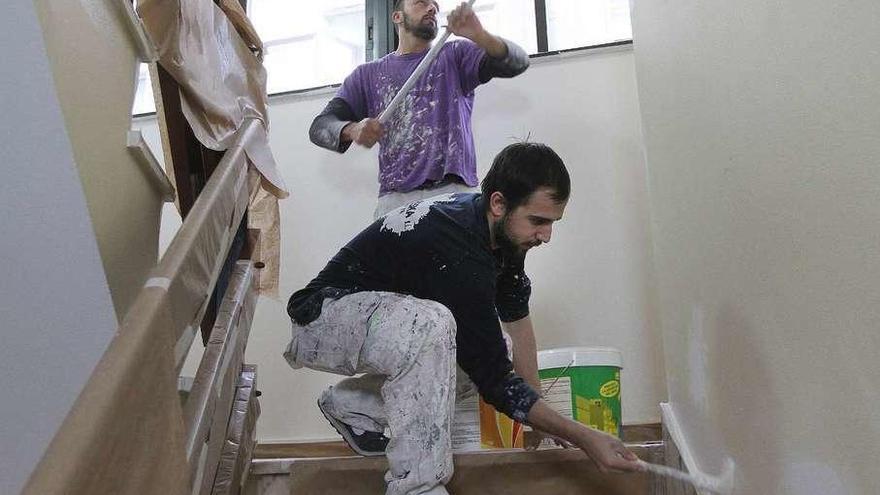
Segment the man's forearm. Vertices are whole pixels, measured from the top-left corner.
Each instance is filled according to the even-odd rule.
[[[486,52],[491,57],[497,59],[502,59],[508,56],[508,48],[506,43],[500,38],[484,30],[472,40]]]
[[[514,322],[503,323],[503,327],[510,337],[513,343],[513,363],[515,373],[523,378],[538,394],[542,394],[538,371],[536,341],[532,324],[528,316],[522,319]]]

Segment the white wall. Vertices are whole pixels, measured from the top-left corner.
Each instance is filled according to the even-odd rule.
[[[611,345],[623,350],[626,368],[623,377],[624,421],[630,423],[659,421],[658,403],[665,399],[662,356],[653,307],[644,162],[632,52],[626,48],[613,52],[584,54],[536,61],[528,72],[512,81],[497,80],[478,90],[474,120],[480,176],[484,174],[496,153],[507,144],[530,135],[532,140],[546,142],[557,150],[571,170],[574,191],[564,219],[555,230],[552,244],[530,253],[527,268],[535,286],[531,305],[540,348],[568,345]],[[335,252],[370,221],[377,189],[375,152],[355,148],[341,156],[312,146],[306,133],[311,121],[333,94],[276,98],[270,104],[272,146],[293,196],[282,202],[282,253],[281,293],[285,301],[260,300],[246,358],[259,366],[262,412],[258,432],[261,442],[337,438],[314,405],[320,391],[340,377],[306,370],[291,371],[280,355],[289,337],[289,321],[285,312],[286,298],[309,281]]]
[[[634,32],[639,91],[645,131],[656,257],[670,399],[693,451],[708,471],[716,470],[723,455],[732,455],[738,465],[738,494],[840,495],[880,493],[877,458],[880,441],[880,331],[880,78],[880,5],[875,1],[716,0],[672,5],[666,0],[634,1]]]
[[[116,330],[115,315],[78,172],[51,74],[45,45],[32,1],[18,0],[6,3],[0,21],[0,45],[10,48],[4,57],[4,68],[0,73],[0,107],[4,112],[0,124],[0,160],[6,173],[0,184],[0,210],[4,211],[0,241],[0,314],[2,338],[0,361],[4,386],[0,403],[0,494],[18,493],[74,401]]]

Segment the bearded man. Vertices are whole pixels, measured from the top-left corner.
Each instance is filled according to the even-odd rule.
[[[444,193],[471,191],[477,186],[476,159],[471,123],[475,88],[495,77],[509,78],[521,74],[529,65],[528,56],[522,48],[485,30],[476,14],[467,3],[462,3],[447,16],[449,31],[462,38],[445,44],[435,59],[385,127],[377,119],[427,54],[438,32],[439,3],[432,0],[396,0],[392,17],[400,39],[397,49],[383,58],[359,66],[347,77],[335,96],[314,120],[309,133],[314,144],[343,154],[353,143],[369,148],[379,142],[379,197],[374,216],[378,217],[390,210],[411,202]]]
[[[520,143],[507,146],[496,158],[482,185],[482,193],[453,193],[434,197],[393,210],[366,228],[336,254],[314,280],[290,298],[287,309],[292,321],[292,338],[283,355],[294,369],[304,367],[349,376],[325,391],[317,401],[321,412],[354,450],[363,455],[387,455],[387,495],[447,493],[444,487],[453,474],[450,430],[458,380],[470,379],[484,400],[513,419],[579,447],[604,471],[640,470],[636,457],[616,438],[557,414],[540,397],[532,325],[529,315],[530,282],[523,269],[527,250],[550,241],[553,223],[561,219],[570,193],[570,177],[560,157],[544,144]],[[509,360],[499,318],[510,333],[532,342],[530,354],[515,344],[514,363]]]

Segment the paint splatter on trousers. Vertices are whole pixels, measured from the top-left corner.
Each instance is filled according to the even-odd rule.
[[[328,413],[352,427],[381,433],[386,427],[390,430],[390,442],[385,450],[390,470],[386,473],[387,495],[442,494],[453,472],[450,429],[455,397],[456,370],[455,351],[455,323],[451,312],[444,306],[436,302],[389,292],[360,292],[334,300],[325,300],[320,318],[305,326],[293,325],[293,337],[284,355],[293,368],[303,367],[350,376],[324,392],[322,399]]]

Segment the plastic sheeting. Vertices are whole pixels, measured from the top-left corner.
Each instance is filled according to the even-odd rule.
[[[241,493],[256,443],[256,422],[260,412],[260,406],[256,394],[256,366],[250,365],[243,365],[237,388],[225,441],[212,493],[214,495],[236,495]]]
[[[244,144],[246,156],[262,177],[260,183],[251,187],[249,228],[258,230],[256,251],[265,268],[259,273],[257,286],[260,294],[277,298],[278,276],[280,261],[280,216],[277,201],[289,195],[269,146],[266,83],[266,72],[260,60],[251,53],[249,46],[260,48],[262,43],[243,11],[232,1],[224,1],[220,7],[209,1],[141,0],[138,11],[149,34],[158,48],[161,64],[179,83],[182,110],[196,137],[207,148],[220,151],[228,149],[234,142],[236,133],[248,118],[258,119],[263,124]]]
[[[238,0],[219,0],[217,3],[235,27],[242,39],[257,56],[261,62],[264,50],[263,43],[242,6]]]
[[[267,182],[267,190],[280,199],[288,194],[268,145],[267,133],[268,122],[266,86],[266,71],[236,31],[235,27],[222,10],[212,2],[203,1],[157,0],[142,0],[137,8],[148,32],[159,50],[160,64],[173,76],[180,86],[183,112],[197,139],[208,148],[219,151],[225,150],[233,143],[235,134],[246,118],[255,118],[263,123],[262,132],[256,134],[246,149],[248,156]]]

